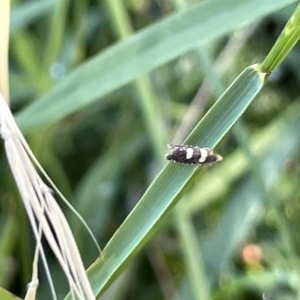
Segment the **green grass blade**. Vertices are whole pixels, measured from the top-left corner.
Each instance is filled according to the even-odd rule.
[[[195,128],[186,140],[186,143],[195,145],[196,143],[202,147],[214,147],[222,138],[246,109],[253,99],[261,89],[265,81],[265,74],[260,72],[258,64],[247,68],[241,74],[229,87],[221,97]]]
[[[141,31],[130,38],[108,49],[74,71],[58,84],[47,94],[37,101],[26,108],[17,118],[18,125],[25,131],[31,130],[36,127],[49,126],[71,113],[83,107],[129,82],[144,73],[148,72],[185,52],[208,42],[231,31],[239,26],[244,25],[294,2],[294,0],[230,0],[224,1],[214,0],[196,4],[183,11],[179,12],[160,22]]]
[[[231,257],[241,243],[253,229],[258,221],[259,222],[263,215],[263,207],[269,205],[263,198],[255,178],[248,176],[236,190],[231,200],[224,211],[216,228],[203,243],[204,260],[209,264],[210,275],[213,276],[215,281],[219,278],[221,270],[220,268],[228,263]],[[267,190],[269,192],[282,174],[287,162],[296,154],[299,148],[300,140],[299,121],[300,123],[300,109],[299,105],[294,105],[294,111],[290,113],[287,123],[281,130],[267,152],[262,156],[260,155],[261,168],[264,181]]]
[[[156,160],[163,165],[163,161],[164,145],[166,142],[165,134],[166,130],[163,118],[163,112],[159,103],[159,98],[155,93],[150,80],[147,76],[140,76],[133,82],[136,91],[145,124],[153,147],[156,154]],[[112,24],[115,29],[117,35],[120,40],[124,40],[134,33],[129,16],[124,3],[122,0],[109,0],[105,2],[110,14],[110,19],[112,20]]]
[[[290,52],[298,41],[300,37],[300,4],[299,4],[286,25],[278,39],[266,58],[261,65],[262,70],[272,73],[280,64],[286,57]]]
[[[205,271],[205,266],[204,262],[202,258],[201,249],[197,233],[193,225],[192,218],[191,214],[188,214],[185,208],[187,197],[183,197],[183,198],[177,205],[175,210],[176,224],[178,235],[181,241],[181,251],[185,262],[188,281],[189,290],[193,295],[195,299],[207,300],[211,299],[211,295],[207,278]]]
[[[84,219],[99,219],[96,226],[90,225],[92,230],[95,235],[103,234],[103,223],[105,223],[107,219],[107,209],[115,203],[111,198],[113,194],[111,195],[103,195],[100,190],[99,183],[114,182],[120,173],[131,163],[133,158],[137,156],[142,147],[144,146],[145,140],[144,136],[139,133],[133,135],[131,138],[125,135],[124,140],[120,139],[120,142],[110,148],[106,156],[100,156],[93,166],[80,182],[77,187],[74,194],[74,201],[76,208]],[[84,229],[80,223],[79,224],[76,219],[72,227],[75,236],[80,236],[80,230]],[[124,153],[121,156],[119,149],[123,149]],[[112,165],[119,166],[116,168],[111,168]]]
[[[68,11],[69,1],[65,0],[65,1],[55,3],[54,11],[52,17],[52,19],[49,25],[50,29],[47,41],[47,45],[45,50],[43,63],[47,71],[55,62],[59,60],[60,51],[63,44],[64,32],[67,23]]]
[[[12,294],[1,287],[0,288],[0,299],[3,300],[20,300],[22,299]]]
[[[53,8],[55,4],[55,0],[47,0],[41,1],[37,0],[35,1],[27,1],[14,6],[13,7],[11,13],[11,17],[10,32],[13,33],[25,27],[33,22],[45,14],[49,13]]]
[[[124,266],[152,235],[155,227],[162,218],[176,202],[180,193],[192,177],[198,168],[185,165],[181,165],[169,163],[162,171],[146,192],[140,201],[112,238],[104,249],[103,253],[103,257],[98,259],[90,268],[88,272],[93,289],[96,294],[102,293],[114,277],[118,275]],[[245,110],[263,86],[265,75],[259,72],[257,65],[244,70],[241,74],[232,84],[215,104],[201,121],[191,134],[187,141],[196,144],[200,142],[209,147],[213,147],[228,131]]]
[[[188,200],[185,206],[185,208],[189,213],[194,215],[200,212],[206,206],[212,203],[214,200],[219,198],[226,193],[238,178],[244,176],[249,169],[248,163],[246,157],[240,149],[237,149],[220,164],[216,165],[211,172],[205,174],[193,189],[189,191],[187,196]],[[268,149],[273,147],[276,140],[276,137],[282,134],[282,130],[286,127],[286,120],[294,120],[296,114],[300,109],[299,105],[296,102],[296,105],[288,106],[286,110],[278,117],[250,138],[250,149],[254,156],[264,155]],[[288,132],[294,127],[287,127],[286,132]],[[214,188],[218,185],[218,189]],[[201,197],[197,196],[201,193]]]
[[[206,232],[207,238],[201,238],[201,243],[203,256],[202,260],[205,262],[207,274],[211,282],[217,281],[228,264],[230,264],[232,258],[243,241],[247,239],[248,234],[253,231],[257,223],[261,221],[264,213],[264,200],[259,188],[255,179],[248,175],[238,187],[235,191],[231,199],[222,213],[217,224],[211,232]],[[259,160],[262,164],[262,168],[264,183],[268,191],[278,182],[278,178],[284,173],[284,169],[287,163],[299,148],[300,135],[298,128],[300,120],[300,106],[296,103],[281,115],[276,122],[278,129],[275,136],[272,131],[268,134],[274,137],[273,142],[268,144],[268,151],[258,152]],[[188,283],[187,278],[183,281],[181,289],[184,294],[188,289]],[[187,210],[186,214],[193,213],[198,209]],[[201,198],[206,198],[201,193],[201,189],[197,191],[198,195],[201,194]],[[227,175],[226,170],[223,170],[223,179]],[[252,279],[258,278],[257,273]],[[186,210],[186,205],[181,209]],[[191,198],[189,195],[184,198]],[[207,174],[210,178],[212,174]],[[214,182],[212,186],[217,186]],[[283,120],[284,124],[281,124]]]

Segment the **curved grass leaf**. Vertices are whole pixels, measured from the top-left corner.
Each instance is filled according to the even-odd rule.
[[[194,5],[183,11],[175,14],[141,31],[130,38],[111,47],[91,60],[75,70],[44,96],[27,107],[16,119],[23,131],[30,131],[37,127],[48,126],[56,122],[71,113],[83,107],[129,82],[144,73],[148,72],[185,52],[208,42],[254,20],[296,1],[292,0],[213,0]]]
[[[102,230],[107,219],[108,214],[108,210],[114,203],[111,198],[114,189],[115,179],[122,170],[131,163],[132,159],[141,148],[145,142],[145,138],[139,133],[133,135],[131,138],[127,136],[117,144],[115,148],[112,147],[105,157],[102,156],[95,162],[93,166],[80,182],[74,194],[74,201],[76,208],[84,219],[89,218],[89,223],[93,233],[98,236]],[[81,224],[77,222],[74,222],[72,229],[75,236],[80,236],[79,232],[83,229]],[[112,187],[103,190],[111,190],[111,195],[107,192],[103,192],[100,184]],[[124,150],[121,156],[120,154],[120,149]],[[112,169],[112,165],[118,166]]]
[[[3,300],[20,300],[22,299],[10,293],[1,287],[0,288],[0,299]]]
[[[243,181],[236,190],[231,200],[228,204],[220,217],[220,220],[214,231],[208,235],[206,239],[202,240],[204,259],[206,263],[206,269],[209,270],[210,278],[215,281],[219,278],[222,267],[229,263],[231,257],[253,228],[262,218],[264,211],[264,206],[268,206],[272,203],[269,203],[262,193],[256,178],[249,176],[243,180]],[[284,113],[283,117],[286,123],[284,127],[278,133],[273,143],[269,146],[269,150],[262,155],[258,155],[261,166],[262,176],[267,191],[272,193],[271,189],[282,175],[287,162],[295,155],[299,148],[300,142],[300,133],[299,129],[300,117],[300,107],[297,102],[293,107],[293,110],[289,109],[288,114]]]
[[[180,240],[181,250],[182,256],[185,262],[186,267],[187,289],[193,296],[185,297],[180,298],[183,299],[195,299],[208,300],[212,299],[211,296],[211,291],[209,287],[208,277],[206,276],[205,267],[205,263],[202,258],[202,250],[200,247],[201,243],[199,243],[198,238],[198,234],[192,220],[192,215],[188,213],[185,207],[188,196],[184,196],[181,200],[177,205],[175,209],[175,214],[178,236]]]
[[[48,13],[54,8],[55,2],[54,0],[46,0],[42,1],[36,0],[38,1],[27,1],[14,6],[11,12],[11,17],[10,32],[14,34],[17,30],[21,29],[30,24],[45,14]]]
[[[300,37],[300,5],[298,5],[282,32],[277,40],[275,44],[261,65],[263,71],[273,73],[275,70],[286,57],[294,47],[298,41]]]
[[[101,294],[108,285],[121,271],[133,256],[145,243],[151,237],[154,232],[155,227],[162,218],[177,201],[180,193],[186,185],[191,179],[198,168],[188,165],[182,165],[170,163],[160,173],[131,213],[120,227],[104,249],[103,254],[89,269],[88,273],[91,284],[95,294]],[[201,142],[208,147],[214,147],[217,143],[228,131],[245,110],[263,86],[265,78],[264,74],[259,72],[259,68],[257,66],[246,68],[209,111],[196,127],[187,140],[189,142],[197,143]]]

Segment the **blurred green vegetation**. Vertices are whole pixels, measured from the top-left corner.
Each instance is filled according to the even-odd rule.
[[[270,50],[296,7],[297,0],[219,0],[195,1],[175,0],[37,1],[13,1],[11,18],[10,75],[11,108],[35,155],[57,186],[88,223],[103,249],[166,163],[164,157],[167,143],[182,143],[224,90],[249,65],[262,62]],[[300,207],[300,137],[299,72],[300,50],[297,45],[288,57],[271,76],[268,82],[231,131],[220,131],[213,125],[230,113],[227,107],[218,110],[213,123],[189,140],[201,146],[213,146],[226,134],[215,150],[225,158],[220,164],[195,170],[188,166],[168,166],[161,175],[156,192],[146,194],[148,206],[139,206],[142,216],[149,211],[154,225],[148,225],[148,219],[128,218],[129,230],[115,243],[111,242],[106,250],[110,258],[123,252],[120,270],[103,280],[106,290],[101,299],[220,299],[243,300],[254,299],[279,300],[300,299],[300,253],[299,249]],[[34,247],[34,240],[17,190],[7,163],[3,147],[0,151],[0,286],[20,297],[24,296],[30,278]],[[70,222],[86,268],[97,259],[98,253],[86,231],[73,214],[61,203]],[[64,299],[69,286],[49,249],[48,259],[59,299]],[[50,299],[48,284],[41,266],[37,299]],[[172,193],[172,189],[178,190],[167,207],[161,210],[159,204]],[[117,249],[124,242],[129,249]],[[133,245],[136,237],[142,237],[137,245]],[[186,180],[179,189],[176,183]],[[168,179],[173,185],[167,186]]]

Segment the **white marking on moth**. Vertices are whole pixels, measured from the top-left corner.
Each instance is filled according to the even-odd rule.
[[[200,155],[199,161],[200,163],[204,163],[208,155],[208,150],[204,148],[201,149],[200,147],[200,151],[201,157]]]
[[[186,151],[186,159],[189,159],[193,157],[194,150],[191,148],[187,148]]]

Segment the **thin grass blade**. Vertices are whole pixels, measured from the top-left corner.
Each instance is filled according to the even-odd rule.
[[[24,132],[51,125],[73,112],[91,103],[131,81],[141,75],[154,69],[159,66],[192,49],[198,47],[239,27],[247,24],[263,16],[294,2],[296,0],[228,0],[224,1],[212,0],[196,4],[161,21],[141,31],[130,38],[109,48],[75,70],[59,83],[47,94],[27,107],[17,118],[17,122]]]
[[[155,227],[162,218],[177,201],[180,193],[191,179],[198,168],[185,165],[180,165],[169,163],[162,171],[146,192],[140,201],[115,234],[104,249],[103,254],[89,269],[88,273],[94,293],[98,295],[102,293],[112,280],[112,279],[118,275],[126,264],[154,233]],[[242,73],[215,104],[211,109],[196,127],[187,140],[188,142],[197,143],[201,142],[208,147],[214,147],[217,143],[228,131],[245,110],[263,86],[265,78],[265,74],[259,72],[259,67],[256,65],[246,69]]]

